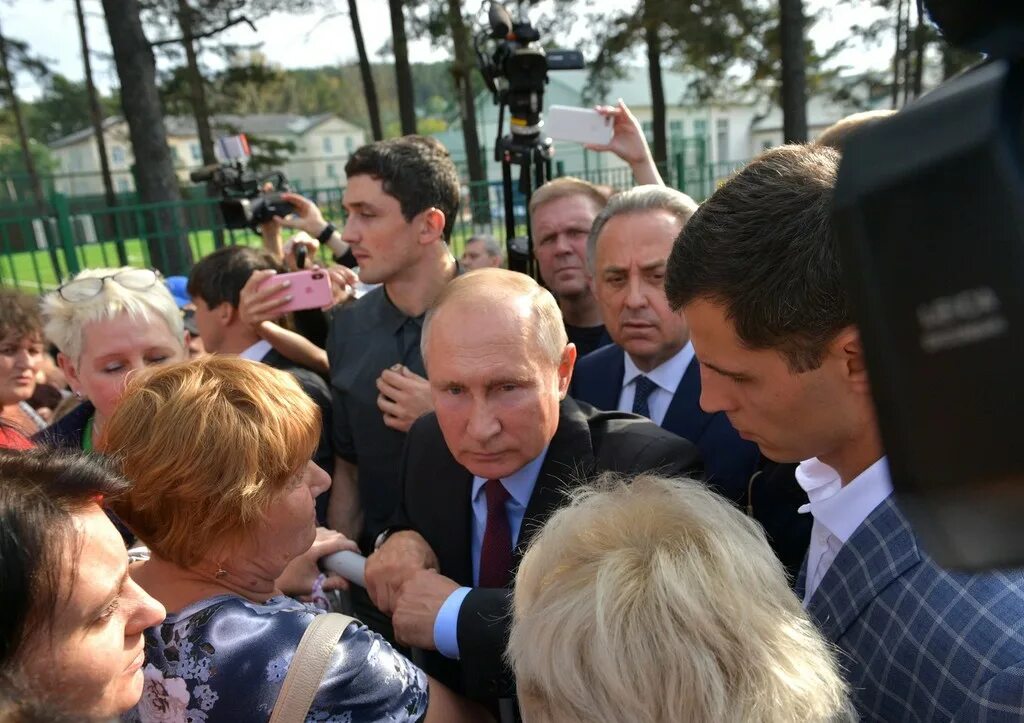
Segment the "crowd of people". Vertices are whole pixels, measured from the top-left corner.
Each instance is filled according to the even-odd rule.
[[[878,116],[845,121],[814,143],[767,150],[700,203],[663,185],[636,118],[621,104],[601,109],[615,129],[607,147],[630,164],[638,186],[618,193],[576,178],[556,178],[533,192],[528,211],[540,281],[505,269],[501,245],[490,236],[471,236],[459,261],[449,247],[459,207],[459,177],[445,149],[434,139],[409,135],[356,149],[346,165],[345,220],[334,227],[312,200],[290,194],[295,214],[262,224],[263,248],[224,247],[197,261],[186,280],[143,268],[86,269],[41,298],[0,290],[0,720],[181,722],[344,721],[709,722],[1024,720],[1024,574],[1013,571],[966,574],[943,570],[923,550],[894,498],[830,213],[844,135]],[[330,305],[287,313],[302,257],[331,283]],[[363,578],[352,582],[322,561],[338,552],[366,556]]]

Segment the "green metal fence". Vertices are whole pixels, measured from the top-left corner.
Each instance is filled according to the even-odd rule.
[[[55,288],[62,280],[86,267],[131,265],[158,268],[166,274],[186,273],[192,262],[223,244],[261,245],[261,238],[252,231],[226,229],[216,199],[207,198],[198,186],[176,203],[140,204],[134,194],[121,194],[115,207],[107,207],[102,196],[67,196],[52,192],[44,209],[35,204],[0,203],[0,284],[40,293]],[[489,233],[500,239],[505,239],[504,201],[501,183],[490,181],[465,186],[452,238],[453,253],[460,254],[466,239],[477,233]],[[687,166],[683,154],[678,154],[663,172],[666,182],[701,201],[741,163]],[[620,190],[631,187],[634,182],[628,167],[568,173],[562,166],[555,166],[555,176],[573,175]],[[315,200],[327,218],[343,220],[342,187],[301,189],[303,194]],[[516,191],[513,200],[516,234],[525,233],[525,198]]]

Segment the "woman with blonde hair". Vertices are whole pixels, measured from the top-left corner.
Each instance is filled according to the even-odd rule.
[[[182,317],[173,298],[156,271],[131,267],[86,269],[43,298],[44,334],[59,349],[58,362],[72,390],[83,401],[78,407],[35,437],[35,441],[55,447],[92,450],[94,440],[116,407],[130,375],[149,366],[187,360],[186,337]]]
[[[306,556],[316,536],[315,497],[330,486],[330,477],[310,460],[319,438],[320,412],[291,375],[242,358],[213,355],[157,369],[132,381],[100,438],[100,448],[116,462],[134,486],[112,502],[114,509],[148,547],[148,557],[131,566],[131,577],[168,609],[165,623],[146,631],[145,687],[141,701],[125,719],[150,723],[177,720],[256,723],[269,720],[301,639],[321,610],[283,595],[281,577]],[[486,715],[434,682],[366,627],[353,621],[341,633],[308,712],[309,720],[330,721],[443,721],[486,720]]]
[[[630,483],[608,477],[572,493],[572,502],[554,515],[534,539],[517,572],[509,659],[516,674],[518,693],[525,723],[630,722],[634,723],[815,722],[850,720],[845,687],[831,649],[802,609],[758,524],[698,482],[640,475]]]

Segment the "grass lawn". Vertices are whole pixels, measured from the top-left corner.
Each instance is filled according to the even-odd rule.
[[[59,284],[58,274],[54,270],[49,251],[27,251],[0,255],[0,285],[18,287],[25,292],[41,293],[55,289]],[[119,266],[115,241],[77,245],[75,251],[79,268],[114,267]],[[125,239],[125,250],[129,265],[150,268],[153,264],[147,246],[140,238]],[[189,233],[189,241],[194,260],[201,258],[214,249],[213,231],[200,230]],[[461,255],[466,239],[475,232],[468,224],[459,222],[454,230],[451,242],[452,251],[457,257]],[[243,231],[225,232],[226,242],[254,246],[261,245],[261,238],[254,233]],[[499,239],[504,236],[501,220],[497,218],[497,224],[492,231]],[[62,265],[66,266],[64,250],[59,248],[56,253]],[[516,231],[525,234],[525,227],[521,226]]]

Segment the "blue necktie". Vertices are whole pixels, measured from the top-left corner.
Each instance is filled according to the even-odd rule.
[[[648,418],[651,417],[648,401],[650,396],[659,386],[644,375],[639,375],[635,380],[635,394],[632,408],[632,412]]]

